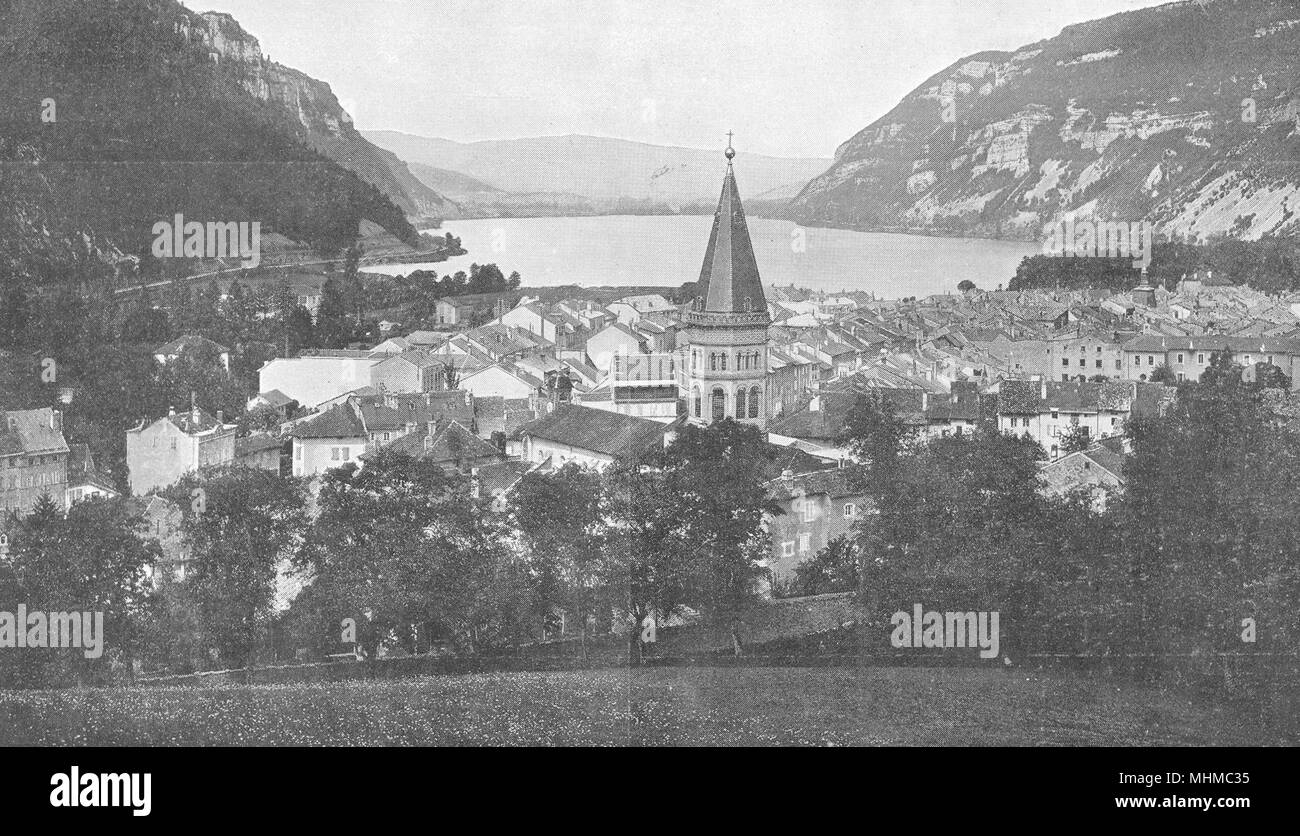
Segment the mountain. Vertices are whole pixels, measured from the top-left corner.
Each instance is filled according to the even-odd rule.
[[[642,210],[675,211],[703,204],[710,213],[716,200],[716,181],[724,165],[721,151],[654,145],[624,140],[576,135],[462,143],[389,131],[363,131],[365,137],[411,162],[465,175],[516,197],[496,201],[514,201],[521,205],[553,203],[577,209],[587,206],[587,213]],[[803,183],[825,169],[830,160],[813,158],[783,158],[741,153],[739,177],[745,192],[755,194],[795,183]],[[464,208],[467,214],[487,200],[484,193],[448,192],[460,203],[471,200]],[[430,186],[442,180],[425,180]]]
[[[410,220],[437,217],[455,205],[417,181],[395,156],[372,145],[357,133],[327,85],[263,58],[256,40],[225,15],[193,13],[174,0],[8,0],[0,3],[0,223],[0,272],[32,277],[38,283],[84,274],[94,264],[117,263],[149,247],[155,223],[179,215],[202,222],[261,222],[264,241],[272,248],[310,247],[319,252],[336,252],[368,231],[368,238],[411,248],[422,244]]]
[[[1300,7],[1283,0],[1197,0],[1119,14],[1064,29],[1058,36],[1009,52],[983,52],[960,60],[925,81],[892,110],[841,145],[830,168],[809,182],[790,205],[791,215],[801,222],[855,228],[900,229],[1039,239],[1045,226],[1065,217],[1153,222],[1158,234],[1202,240],[1222,234],[1249,240],[1268,234],[1295,235],[1300,166]]]
[[[248,33],[229,14],[208,12],[197,16],[188,31],[220,56],[221,61],[240,64],[241,82],[248,93],[261,101],[273,103],[298,118],[310,144],[321,153],[358,174],[381,191],[415,221],[439,220],[456,215],[455,205],[419,180],[396,154],[377,147],[362,136],[327,84],[265,58],[257,39]]]

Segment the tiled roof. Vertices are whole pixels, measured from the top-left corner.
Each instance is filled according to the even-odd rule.
[[[508,460],[477,466],[477,476],[481,491],[488,496],[497,496],[508,492],[532,466],[530,463],[518,460]]]
[[[468,461],[499,456],[499,451],[492,444],[479,438],[457,421],[453,420],[437,427],[433,435],[419,431],[402,437],[388,445],[385,449],[438,463],[453,463],[457,461]]]
[[[327,411],[295,425],[290,432],[291,436],[299,438],[366,438],[366,430],[357,412],[350,403],[336,405]]]
[[[765,312],[767,306],[759,272],[732,166],[729,162],[699,278],[698,292],[704,301],[703,308],[704,312],[727,313]]]
[[[0,427],[0,455],[55,453],[67,453],[69,449],[62,432],[51,427],[53,410],[49,408],[44,409],[13,411],[0,413],[5,423]]]
[[[571,446],[580,449],[608,455],[634,455],[660,444],[669,427],[665,424],[619,413],[562,403],[554,411],[522,428],[522,434]]]
[[[1140,351],[1162,352],[1168,350],[1244,352],[1255,352],[1285,354],[1300,354],[1300,338],[1290,337],[1229,336],[1214,335],[1194,336],[1165,336],[1153,334],[1138,335],[1122,345],[1123,350],[1131,352]]]
[[[281,437],[260,433],[241,438],[237,438],[235,444],[235,457],[242,457],[273,449],[279,449],[284,445],[285,439]]]
[[[789,479],[778,477],[768,482],[769,497],[776,501],[790,500],[800,488],[805,495],[816,494],[824,494],[834,499],[838,498],[863,495],[865,491],[866,472],[864,467],[855,465],[848,467],[835,467],[794,475]]]

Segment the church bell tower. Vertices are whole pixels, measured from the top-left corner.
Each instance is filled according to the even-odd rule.
[[[726,173],[698,283],[697,296],[688,306],[681,319],[687,349],[683,361],[688,420],[703,426],[727,418],[766,429],[767,413],[768,328],[771,322],[751,241],[735,179],[732,161],[735,156],[729,136]]]

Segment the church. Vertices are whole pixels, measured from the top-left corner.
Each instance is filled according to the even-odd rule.
[[[698,283],[696,298],[688,304],[679,319],[684,342],[681,364],[682,395],[686,400],[688,422],[705,425],[728,418],[766,430],[767,412],[768,328],[771,322],[733,168],[734,150],[729,144],[725,152],[727,167]]]

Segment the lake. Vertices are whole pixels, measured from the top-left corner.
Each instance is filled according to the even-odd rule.
[[[713,216],[600,216],[548,218],[462,220],[445,222],[443,229],[460,238],[469,254],[433,264],[403,264],[366,267],[366,271],[398,276],[419,269],[433,269],[440,275],[468,269],[471,263],[495,263],[507,274],[518,270],[525,286],[615,286],[648,285],[675,287],[698,278]],[[953,292],[960,281],[968,278],[981,288],[992,289],[1009,282],[1022,258],[1040,251],[1034,243],[967,238],[951,238],[802,227],[788,221],[750,218],[748,222],[764,286],[793,285],[826,291],[863,290],[885,299]]]

